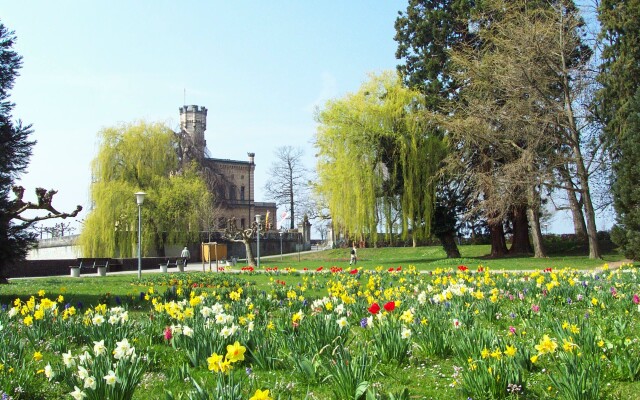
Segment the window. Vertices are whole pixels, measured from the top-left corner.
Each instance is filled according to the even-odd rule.
[[[245,220],[243,217],[241,220],[241,228],[244,229],[245,229]]]
[[[240,193],[240,200],[245,200],[245,187],[243,186],[241,186]]]

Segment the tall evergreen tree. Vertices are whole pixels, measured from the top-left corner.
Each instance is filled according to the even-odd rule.
[[[9,95],[22,64],[22,57],[15,52],[13,48],[16,38],[14,32],[8,30],[0,21],[0,276],[7,265],[25,257],[30,243],[35,239],[34,235],[26,231],[26,226],[11,222],[15,214],[11,212],[13,203],[9,198],[9,194],[16,178],[26,169],[35,142],[29,140],[29,135],[32,131],[30,125],[23,126],[20,121],[16,122],[12,121],[12,111],[15,105],[9,99]]]
[[[601,36],[604,46],[602,55],[603,61],[598,79],[602,86],[594,103],[594,109],[604,125],[605,141],[609,146],[614,164],[613,195],[618,225],[613,229],[612,238],[624,251],[629,258],[640,259],[640,177],[639,166],[640,156],[638,147],[640,127],[639,115],[640,111],[640,0],[603,0],[598,8],[601,27]]]
[[[616,178],[613,188],[615,209],[617,213],[617,222],[612,231],[612,240],[620,246],[626,257],[636,260],[640,260],[640,127],[640,89],[638,89],[635,96],[627,106],[628,110],[628,117],[626,121],[621,121],[620,130],[623,134],[619,140],[618,149],[619,158],[614,167]]]

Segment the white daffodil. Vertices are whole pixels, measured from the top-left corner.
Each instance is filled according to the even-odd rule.
[[[98,326],[102,325],[105,321],[104,316],[103,316],[100,314],[96,314],[92,319],[92,323],[97,326]]]
[[[194,331],[193,329],[185,325],[184,327],[183,325],[183,335],[189,337],[193,337]]]
[[[109,370],[108,374],[103,377],[103,378],[106,382],[106,384],[110,386],[114,386],[118,380],[117,376],[116,376],[114,371],[110,370]]]
[[[106,353],[106,347],[103,340],[99,341],[94,341],[94,348],[93,348],[95,356],[99,356]]]
[[[404,326],[401,332],[401,337],[404,339],[408,339],[411,337],[412,331],[409,329],[405,327]]]
[[[63,360],[64,365],[68,368],[71,368],[75,366],[75,360],[72,355],[70,350],[66,353],[64,353],[62,354]]]
[[[96,379],[92,376],[88,376],[88,377],[84,379],[84,388],[88,389],[95,390],[97,385],[96,383]]]
[[[74,391],[69,394],[76,400],[81,400],[85,398],[86,396],[86,395],[81,389],[76,386],[74,386]]]

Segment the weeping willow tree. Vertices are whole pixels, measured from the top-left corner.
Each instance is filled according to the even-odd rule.
[[[91,166],[93,179],[90,195],[93,207],[86,219],[79,241],[85,257],[130,257],[135,255],[137,246],[138,207],[133,193],[140,191],[147,192],[141,211],[143,224],[142,235],[143,255],[153,249],[158,255],[163,255],[164,244],[183,244],[198,239],[200,212],[211,200],[206,184],[194,166],[189,166],[178,172],[177,135],[164,124],[139,122],[135,124],[124,124],[102,130],[99,134],[100,148]]]
[[[318,182],[315,188],[327,201],[334,223],[341,227],[350,238],[370,238],[374,243],[377,239],[378,227],[383,226],[391,233],[394,209],[399,212],[402,237],[407,238],[410,232],[414,241],[430,236],[431,221],[435,205],[435,183],[434,178],[445,155],[445,146],[440,138],[428,133],[433,131],[430,115],[425,109],[423,97],[419,92],[405,88],[395,72],[385,72],[379,75],[372,75],[356,93],[347,94],[344,98],[328,101],[325,106],[317,115],[319,125],[315,140],[318,160],[317,168]]]

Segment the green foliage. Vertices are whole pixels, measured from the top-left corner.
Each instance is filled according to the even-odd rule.
[[[16,40],[14,33],[10,31],[0,22],[0,141],[1,145],[0,156],[0,277],[5,266],[14,261],[22,259],[26,256],[28,246],[34,241],[34,236],[25,230],[29,226],[17,225],[12,222],[13,214],[11,210],[13,202],[8,197],[16,178],[26,169],[35,142],[27,140],[32,131],[30,125],[24,126],[19,122],[13,123],[11,114],[14,104],[9,101],[9,92],[13,87],[14,82],[22,65],[22,57],[13,50],[13,46]]]
[[[357,92],[348,95],[341,99],[329,101],[316,117],[319,123],[315,144],[318,150],[318,160],[317,171],[319,179],[316,189],[327,202],[334,221],[353,237],[363,233],[376,240],[379,224],[384,223],[390,229],[392,221],[388,217],[390,209],[400,210],[402,217],[402,231],[405,237],[410,230],[416,238],[429,237],[434,206],[434,177],[444,154],[444,144],[438,136],[428,134],[431,122],[424,106],[424,101],[419,92],[405,88],[394,73],[387,72],[377,76],[373,75]]]
[[[638,166],[640,162],[640,127],[640,87],[636,93],[634,98],[628,106],[631,111],[622,128],[623,135],[619,140],[619,157],[614,167],[617,178],[613,186],[614,204],[618,217],[618,223],[612,230],[612,240],[620,246],[626,257],[633,259],[640,259],[640,170]]]
[[[141,122],[136,124],[124,124],[100,131],[101,147],[92,164],[93,182],[91,188],[91,197],[95,207],[87,217],[80,241],[84,255],[90,257],[134,256],[136,252],[138,211],[134,193],[140,191],[148,193],[142,206],[143,234],[142,242],[143,254],[152,249],[161,249],[164,244],[182,244],[197,238],[199,227],[198,211],[211,200],[203,178],[199,174],[194,166],[178,172],[178,161],[176,151],[177,137],[166,125]]]
[[[604,128],[609,144],[616,148],[618,142],[627,132],[626,126],[628,117],[638,109],[630,106],[640,86],[640,48],[638,44],[640,40],[640,8],[637,3],[624,0],[604,0],[599,3],[598,16],[601,26],[600,37],[603,43],[602,58],[598,80],[602,86],[595,101],[597,115],[604,124]]]

